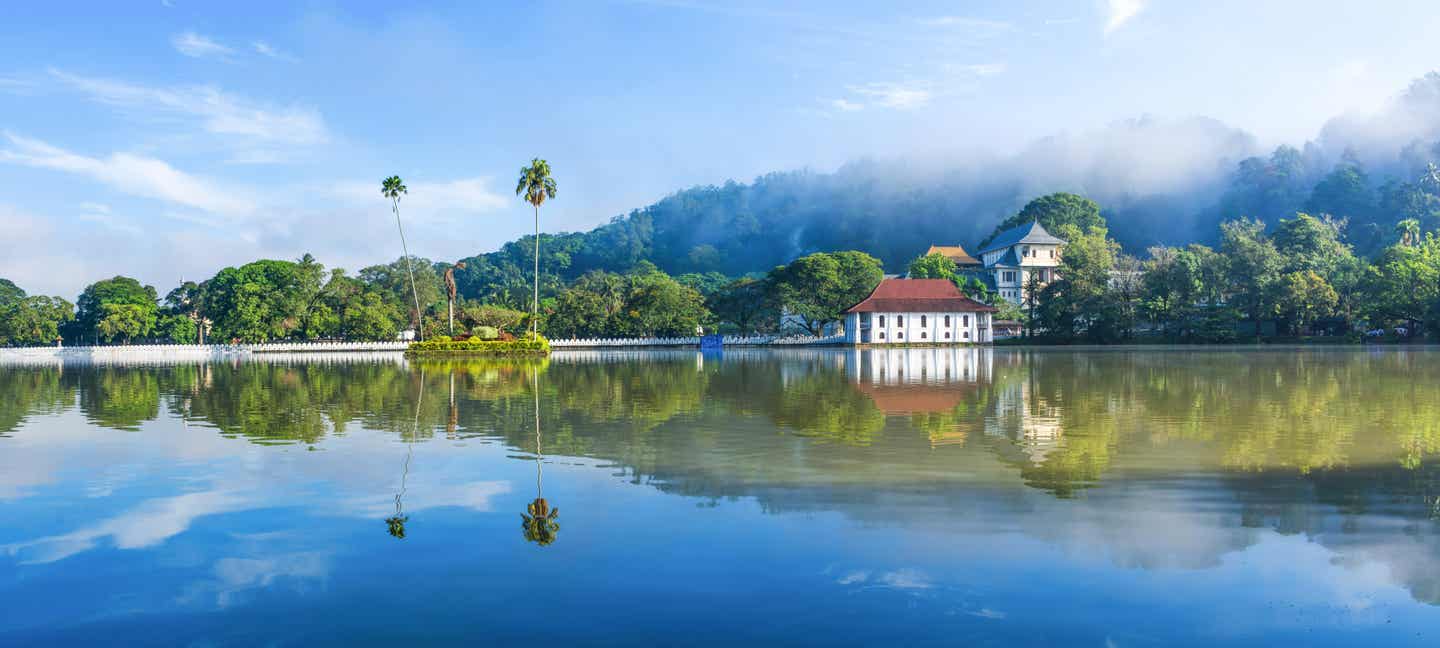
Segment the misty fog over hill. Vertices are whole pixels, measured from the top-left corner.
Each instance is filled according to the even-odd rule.
[[[551,270],[569,278],[594,268],[621,272],[646,259],[670,273],[719,271],[731,275],[762,271],[809,252],[859,248],[880,258],[895,271],[932,244],[977,245],[1000,221],[1037,196],[1062,191],[1084,195],[1100,203],[1114,238],[1137,255],[1150,245],[1214,241],[1220,221],[1252,216],[1271,224],[1298,211],[1317,211],[1348,219],[1352,241],[1362,253],[1374,245],[1360,239],[1386,236],[1400,216],[1386,201],[1386,182],[1392,192],[1406,182],[1417,192],[1427,164],[1436,159],[1440,128],[1440,73],[1418,79],[1375,114],[1335,116],[1310,140],[1266,150],[1252,134],[1209,118],[1168,119],[1145,117],[1117,122],[1096,131],[1058,134],[1035,141],[1012,155],[973,156],[945,160],[909,158],[856,160],[831,173],[791,171],[771,173],[747,183],[734,182],[684,189],[584,234],[556,234],[545,258]],[[1315,188],[1339,167],[1353,168],[1364,182],[1344,189],[1358,195],[1337,196]],[[474,258],[473,276],[525,252],[511,243],[500,251]]]

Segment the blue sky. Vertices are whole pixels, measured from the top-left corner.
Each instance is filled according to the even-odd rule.
[[[517,168],[536,155],[553,163],[561,195],[541,213],[545,229],[583,230],[684,187],[800,167],[828,171],[853,158],[1009,152],[1050,133],[1089,131],[1124,118],[1210,116],[1253,133],[1263,145],[1303,142],[1333,115],[1371,111],[1440,62],[1440,13],[1424,2],[1357,3],[1104,0],[1065,2],[730,2],[690,0],[427,4],[335,2],[230,4],[156,0],[125,3],[48,3],[10,10],[0,35],[0,273],[31,292],[73,296],[88,282],[122,272],[161,289],[255,258],[294,258],[308,251],[327,264],[353,269],[399,256],[388,209],[377,193],[380,177],[399,173],[413,192],[403,205],[413,252],[441,261],[489,250],[529,229],[529,213],[511,192]]]

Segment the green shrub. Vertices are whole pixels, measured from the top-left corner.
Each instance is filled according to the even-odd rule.
[[[495,340],[499,338],[500,334],[497,328],[489,326],[476,326],[473,332],[473,336],[485,340]]]
[[[409,347],[407,353],[416,354],[426,354],[471,353],[495,355],[518,355],[545,354],[549,352],[549,342],[543,337],[522,339],[509,341],[485,340],[478,337],[473,337],[463,341],[454,341],[446,337],[442,336],[436,339],[412,343]]]

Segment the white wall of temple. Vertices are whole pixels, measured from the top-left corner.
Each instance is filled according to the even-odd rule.
[[[897,313],[896,312],[851,314],[847,319],[847,341],[852,343],[875,344],[949,344],[986,343],[994,341],[990,313],[956,312]]]

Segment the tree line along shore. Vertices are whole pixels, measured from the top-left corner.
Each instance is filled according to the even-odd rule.
[[[952,278],[968,296],[1002,309],[997,318],[1020,321],[1031,341],[1111,343],[1142,340],[1213,342],[1314,337],[1327,340],[1428,339],[1440,332],[1440,177],[1433,164],[1412,182],[1388,182],[1380,193],[1371,190],[1358,163],[1342,163],[1315,186],[1304,210],[1269,221],[1240,215],[1219,223],[1213,245],[1155,246],[1140,252],[1121,249],[1099,204],[1077,195],[1054,194],[1036,199],[995,227],[997,232],[1034,220],[1067,241],[1053,280],[1015,303],[937,254],[895,263],[859,250],[812,252],[767,270],[726,275],[705,259],[714,249],[696,247],[684,263],[656,259],[697,271],[670,273],[645,257],[620,270],[585,256],[591,239],[613,233],[618,220],[584,235],[539,233],[539,205],[555,193],[548,165],[534,178],[539,159],[523,169],[517,194],[535,206],[537,232],[492,252],[448,264],[410,255],[354,272],[326,267],[308,253],[294,261],[266,259],[223,269],[205,281],[184,283],[163,294],[129,276],[94,281],[72,302],[60,296],[33,295],[0,277],[0,346],[206,341],[255,343],[284,340],[390,340],[417,328],[422,338],[477,335],[508,337],[535,331],[551,338],[695,335],[697,330],[742,334],[777,333],[783,322],[802,333],[819,334],[869,293],[890,268],[916,278]],[[1366,223],[1320,210],[1330,208],[1343,214],[1368,209]],[[403,185],[386,188],[398,217]],[[1266,163],[1273,167],[1286,163],[1281,149]],[[1239,211],[1246,203],[1227,193]]]

